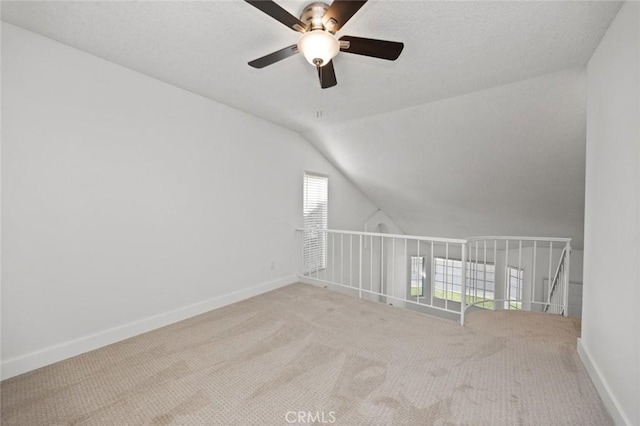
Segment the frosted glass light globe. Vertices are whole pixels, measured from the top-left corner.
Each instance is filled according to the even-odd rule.
[[[324,66],[338,54],[340,45],[336,37],[332,34],[323,30],[314,30],[305,33],[300,37],[297,43],[298,50],[303,54],[309,63],[315,66]]]

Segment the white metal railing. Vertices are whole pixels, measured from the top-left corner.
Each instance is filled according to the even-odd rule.
[[[559,263],[553,278],[549,283],[547,302],[544,306],[544,312],[560,313],[561,314],[567,311],[564,305],[565,301],[564,300],[565,296],[568,296],[568,274],[564,272],[568,264],[568,260],[565,264],[564,260],[568,253],[566,247],[562,252]]]
[[[361,298],[366,297],[388,303],[444,312],[451,316],[458,316],[463,326],[465,314],[469,309],[526,310],[568,315],[569,266],[571,247],[569,238],[527,237],[477,237],[466,239],[457,239],[324,229],[299,229],[302,236],[302,280],[320,284],[328,284],[351,290]],[[314,259],[308,259],[310,251],[305,249],[305,243],[324,247],[324,251]]]
[[[469,295],[472,299],[468,305],[467,309],[472,306],[481,306],[491,303],[493,309],[510,309],[545,312],[568,315],[569,265],[570,267],[571,239],[565,238],[535,237],[475,237],[468,240],[470,262],[489,263],[496,265],[495,289],[494,298],[489,302],[477,296],[481,281],[472,279],[469,286]]]

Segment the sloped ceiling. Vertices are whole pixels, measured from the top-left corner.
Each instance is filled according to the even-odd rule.
[[[410,234],[459,238],[484,235],[572,236],[577,247],[582,245],[584,198],[585,148],[585,73],[581,70],[569,70],[401,110],[339,124],[319,132],[310,132],[306,135],[327,157],[348,173],[361,189],[391,217],[401,229]]]
[[[444,236],[465,236],[489,233],[570,236],[581,246],[584,184],[585,105],[583,69],[622,3],[618,2],[487,2],[369,1],[338,34],[404,41],[406,48],[396,63],[341,53],[334,61],[339,86],[324,91],[319,88],[315,70],[298,55],[261,70],[250,69],[246,62],[295,43],[298,35],[243,1],[200,2],[98,2],[2,2],[2,19],[98,56],[300,132],[306,137],[408,233]],[[284,0],[278,3],[297,17],[307,1]]]

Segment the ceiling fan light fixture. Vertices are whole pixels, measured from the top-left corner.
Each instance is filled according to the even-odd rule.
[[[297,43],[298,50],[302,53],[309,63],[315,66],[323,66],[330,62],[338,53],[340,49],[340,45],[338,39],[332,34],[324,30],[318,29],[304,33],[299,39]]]

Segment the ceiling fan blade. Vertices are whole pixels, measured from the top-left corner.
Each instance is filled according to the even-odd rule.
[[[401,53],[404,47],[404,43],[382,40],[364,38],[349,36],[342,36],[339,41],[348,43],[348,47],[342,47],[345,43],[341,43],[341,50],[343,52],[356,54],[389,60],[396,60]]]
[[[323,89],[329,88],[337,85],[337,82],[335,72],[332,61],[330,61],[324,66],[317,68],[321,87]]]
[[[305,32],[307,27],[304,23],[294,16],[292,15],[272,0],[245,0],[245,1],[293,30],[300,32]]]
[[[294,55],[298,53],[297,45],[292,45],[262,57],[254,60],[248,63],[252,67],[260,69]]]
[[[334,0],[333,2],[323,17],[323,23],[334,32],[336,32],[342,28],[346,23],[368,0]],[[334,25],[328,25],[330,21],[334,21]]]

